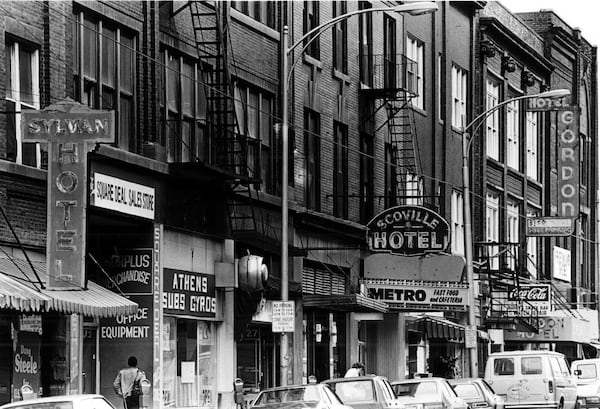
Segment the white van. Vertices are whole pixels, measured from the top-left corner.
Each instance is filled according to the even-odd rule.
[[[546,351],[504,351],[490,354],[485,366],[485,380],[490,384],[497,394],[502,396],[505,401],[505,408],[509,409],[518,408],[571,409],[575,408],[577,391],[576,378],[571,372],[564,355],[558,352]]]
[[[577,377],[577,393],[578,409],[588,409],[593,408],[600,409],[600,359],[585,359],[583,360],[576,360],[571,363],[571,370]]]

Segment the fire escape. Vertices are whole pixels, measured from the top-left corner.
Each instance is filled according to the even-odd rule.
[[[257,228],[257,210],[254,203],[257,198],[257,191],[252,187],[259,182],[259,166],[256,162],[259,141],[247,137],[247,129],[240,129],[240,121],[236,112],[234,84],[233,79],[235,72],[234,58],[229,30],[229,13],[227,3],[216,1],[188,1],[198,57],[204,73],[205,89],[207,104],[207,129],[209,144],[207,148],[208,154],[206,160],[210,166],[214,166],[228,175],[227,210],[230,232],[233,237],[245,232],[255,232]]]
[[[531,261],[524,258],[521,252],[524,244],[514,243],[476,243],[474,261],[478,267],[479,283],[479,293],[483,298],[483,309],[482,314],[487,328],[507,329],[516,331],[537,333],[539,329],[539,310],[525,299],[514,298],[515,290],[527,285],[549,285],[550,309],[563,312],[579,319],[584,319],[577,309],[572,309],[565,295],[558,290],[551,281],[543,281],[532,279],[527,271],[527,263]]]
[[[363,97],[378,102],[371,115],[375,116],[380,110],[385,110],[386,120],[374,131],[376,132],[387,126],[387,142],[391,150],[392,173],[394,178],[392,185],[396,187],[386,197],[391,206],[401,204],[423,204],[422,187],[420,183],[421,166],[418,145],[418,138],[413,106],[413,99],[418,97],[416,82],[416,63],[405,56],[400,54],[394,55],[385,54],[381,55],[372,55],[373,83],[371,87],[363,87],[360,92]]]

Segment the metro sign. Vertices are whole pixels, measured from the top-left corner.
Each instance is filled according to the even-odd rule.
[[[387,252],[395,254],[413,255],[445,251],[449,244],[449,237],[450,227],[446,220],[432,210],[419,206],[398,206],[387,209],[373,218],[367,225],[367,241],[370,250],[374,252]]]

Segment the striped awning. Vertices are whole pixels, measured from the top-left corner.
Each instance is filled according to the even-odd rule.
[[[25,260],[13,258],[0,257],[0,308],[10,308],[25,312],[57,311],[67,314],[79,314],[97,317],[109,317],[132,314],[137,311],[138,304],[89,280],[87,288],[75,290],[59,290],[41,289],[38,279],[32,270],[32,266],[40,279],[45,283],[47,275],[45,262],[39,261],[31,261],[31,265]]]
[[[444,318],[435,316],[424,316],[413,321],[409,324],[409,328],[415,331],[421,332],[423,334],[429,339],[439,339],[460,341],[464,340],[465,334],[464,326],[453,322]]]

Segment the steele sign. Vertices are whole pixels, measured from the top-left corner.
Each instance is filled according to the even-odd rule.
[[[394,254],[411,255],[423,254],[430,252],[443,252],[449,245],[449,225],[440,215],[424,207],[418,206],[397,206],[388,209],[374,217],[367,225],[367,241],[370,250],[374,252],[389,252]]]

